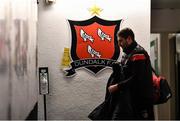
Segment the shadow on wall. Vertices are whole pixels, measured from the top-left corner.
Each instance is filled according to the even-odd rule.
[[[38,118],[38,112],[37,114],[38,107],[38,103],[36,103],[34,107],[26,119],[27,120],[37,120]]]

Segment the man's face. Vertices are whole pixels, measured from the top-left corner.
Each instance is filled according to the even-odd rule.
[[[122,47],[122,49],[126,48],[128,45],[127,39],[124,38],[120,36],[118,36],[117,39],[118,39],[118,43],[119,47]]]

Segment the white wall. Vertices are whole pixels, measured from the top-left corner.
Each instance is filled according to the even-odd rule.
[[[93,16],[89,13],[88,9],[95,5],[103,9],[103,10],[100,14],[101,18],[109,20],[115,20],[124,19],[123,23],[121,24],[121,28],[128,27],[132,28],[135,33],[137,41],[150,52],[150,46],[149,42],[150,36],[150,0],[125,0],[127,1],[121,0],[105,0],[74,0],[76,1],[68,0],[56,0],[56,3],[51,6],[46,6],[43,0],[41,0],[39,6],[38,29],[38,60],[39,66],[48,66],[50,75],[50,92],[47,96],[47,119],[87,119],[88,113],[98,105],[104,98],[105,90],[105,86],[108,78],[111,72],[111,69],[107,69],[95,76],[83,69],[78,70],[76,76],[72,78],[65,78],[60,68],[60,63],[62,59],[63,51],[64,47],[70,47],[71,43],[71,33],[69,25],[66,19],[75,20],[85,20],[90,18]],[[42,96],[39,96],[39,119],[43,119],[43,101]]]

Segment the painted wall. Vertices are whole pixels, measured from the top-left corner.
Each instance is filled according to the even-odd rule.
[[[103,101],[105,92],[105,88],[108,78],[112,71],[111,69],[107,69],[103,71],[96,76],[93,75],[84,69],[80,69],[77,71],[77,75],[71,78],[66,78],[60,68],[60,64],[62,59],[64,47],[71,47],[71,34],[70,27],[67,21],[68,19],[73,20],[85,20],[91,18],[92,16],[88,9],[95,5],[103,9],[99,17],[109,20],[117,20],[122,19],[124,20],[120,28],[129,27],[133,29],[135,33],[137,41],[150,52],[150,45],[149,41],[150,37],[150,0],[144,1],[146,0],[125,0],[112,0],[114,1],[106,0],[108,1],[100,0],[74,0],[76,1],[68,0],[56,0],[56,3],[49,6],[44,4],[44,1],[42,0],[39,5],[38,28],[38,66],[45,66],[49,67],[50,81],[50,92],[47,96],[47,119],[88,119],[87,116],[91,110],[95,108],[99,104]],[[39,109],[38,116],[39,114],[39,119],[43,119],[43,98],[40,94],[39,99]]]

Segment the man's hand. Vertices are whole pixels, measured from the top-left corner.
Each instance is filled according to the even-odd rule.
[[[110,86],[109,85],[108,89],[110,93],[112,93],[118,91],[118,84],[115,84]]]

